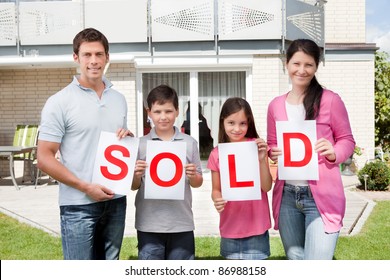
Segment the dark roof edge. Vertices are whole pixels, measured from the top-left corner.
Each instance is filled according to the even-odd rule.
[[[371,50],[375,51],[379,50],[379,47],[376,46],[376,43],[326,43],[325,45],[325,49],[328,50]]]

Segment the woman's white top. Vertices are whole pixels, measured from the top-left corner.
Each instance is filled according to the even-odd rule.
[[[288,120],[291,121],[305,120],[306,113],[305,110],[303,103],[296,105],[289,104],[286,100],[285,105],[286,103],[286,109]],[[286,180],[285,183],[297,186],[308,186],[308,181],[306,180]]]

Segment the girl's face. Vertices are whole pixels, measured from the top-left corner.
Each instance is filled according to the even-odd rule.
[[[294,54],[286,65],[288,72],[290,78],[293,86],[305,88],[309,85],[315,74],[317,70],[317,66],[313,57],[308,55],[301,51],[299,51]]]
[[[243,109],[241,109],[241,110],[237,112],[232,114],[225,118],[223,123],[224,125],[225,132],[231,142],[240,142],[245,140],[245,136],[247,132],[248,128],[248,120]]]

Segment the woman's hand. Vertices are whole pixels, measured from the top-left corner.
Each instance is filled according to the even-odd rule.
[[[332,144],[330,141],[324,138],[319,138],[321,139],[318,139],[315,145],[315,151],[321,155],[319,156],[325,156],[329,161],[333,162],[336,160],[336,156],[333,145]]]
[[[270,159],[275,163],[279,162],[278,161],[278,157],[283,154],[282,153],[281,149],[277,148],[278,147],[273,147],[270,152]]]

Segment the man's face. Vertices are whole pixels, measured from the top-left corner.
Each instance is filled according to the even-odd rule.
[[[103,75],[105,67],[109,60],[109,55],[105,53],[104,46],[99,42],[83,42],[80,46],[78,54],[73,54],[74,60],[76,62],[80,65],[81,77],[85,79],[90,80],[101,79]]]

